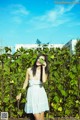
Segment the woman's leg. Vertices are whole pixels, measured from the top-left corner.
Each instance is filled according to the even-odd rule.
[[[44,120],[44,112],[40,113],[40,116],[41,120]]]
[[[35,120],[41,120],[41,116],[38,112],[37,114],[34,114]]]

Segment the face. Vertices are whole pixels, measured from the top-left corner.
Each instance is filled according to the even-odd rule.
[[[45,57],[44,56],[40,56],[37,60],[36,65],[38,66],[42,64],[40,63],[45,62]],[[42,62],[41,62],[41,61],[42,61]]]

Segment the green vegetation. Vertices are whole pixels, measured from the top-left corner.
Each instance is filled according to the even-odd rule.
[[[50,112],[45,114],[47,118],[49,113],[49,118],[52,118],[56,116],[62,117],[66,116],[70,116],[78,118],[80,117],[80,77],[80,42],[79,40],[76,46],[76,53],[72,55],[68,49],[66,48],[61,48],[63,49],[55,48],[57,49],[51,48],[49,49],[48,47],[44,45],[43,48],[44,49],[37,48],[39,49],[29,49],[25,50],[24,48],[21,48],[18,50],[13,54],[9,54],[9,51],[11,51],[11,49],[6,47],[5,49],[5,53],[1,55],[0,56],[0,111],[5,111],[9,112],[9,116],[14,118],[18,117],[18,114],[20,117],[24,117],[24,106],[26,99],[25,100],[26,95],[26,91],[22,96],[22,98],[20,102],[20,109],[18,108],[16,100],[16,95],[20,92],[24,81],[27,68],[33,65],[38,53],[42,53],[47,54],[48,58],[49,66],[49,74],[48,81],[44,84],[48,97],[49,100]]]

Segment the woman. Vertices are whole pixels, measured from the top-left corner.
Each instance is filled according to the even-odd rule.
[[[26,78],[24,83],[23,86],[22,90],[26,89],[26,88],[29,82],[29,85],[27,93],[27,101],[25,105],[25,112],[28,113],[33,113],[33,114],[35,118],[35,120],[44,120],[44,112],[49,110],[48,99],[47,100],[47,95],[44,88],[42,84],[45,82],[46,82],[48,75],[48,67],[47,60],[47,56],[43,55],[39,55],[36,60],[32,68],[28,68],[26,74]],[[15,98],[18,100],[22,99],[21,98],[21,93]]]

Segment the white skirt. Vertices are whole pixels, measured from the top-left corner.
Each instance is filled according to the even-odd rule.
[[[38,84],[33,84],[28,88],[26,100],[27,101],[25,105],[25,109],[24,109],[26,113],[31,113],[35,114],[36,113],[40,113],[46,111],[50,110],[49,109],[48,100],[47,95],[43,86],[41,86]],[[30,81],[31,83],[31,80]]]

